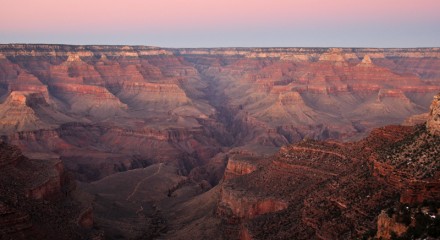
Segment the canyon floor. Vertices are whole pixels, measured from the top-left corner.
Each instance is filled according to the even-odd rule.
[[[433,98],[440,90],[440,48],[400,49],[302,48],[255,48],[173,49],[139,46],[88,46],[0,44],[0,136],[6,150],[4,159],[0,159],[0,170],[7,172],[3,180],[21,183],[0,197],[5,228],[0,228],[2,236],[25,238],[37,232],[41,236],[61,237],[38,222],[42,211],[48,211],[53,218],[59,217],[61,204],[71,211],[57,227],[69,229],[62,238],[151,239],[345,239],[368,237],[414,236],[407,232],[419,225],[417,221],[401,227],[399,209],[405,204],[411,207],[414,217],[429,204],[438,204],[438,164],[436,102]],[[10,215],[19,211],[22,220],[16,221]],[[398,212],[384,217],[381,212],[390,210]],[[436,226],[434,221],[425,230]],[[389,228],[380,227],[379,220]],[[407,126],[384,126],[402,124]]]

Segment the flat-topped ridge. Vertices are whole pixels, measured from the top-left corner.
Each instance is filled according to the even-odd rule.
[[[0,44],[0,53],[6,56],[26,55],[37,56],[44,52],[49,55],[54,56],[68,56],[70,52],[76,52],[81,55],[82,52],[95,53],[137,53],[135,54],[122,54],[125,56],[129,56],[133,57],[145,55],[233,55],[249,57],[273,57],[277,58],[292,54],[316,54],[331,53],[336,51],[341,54],[354,53],[361,58],[366,54],[373,54],[369,57],[381,57],[381,53],[387,56],[399,56],[402,54],[415,54],[419,57],[440,57],[440,48],[436,47],[430,48],[335,48],[313,47],[245,47],[203,48],[164,48],[152,46],[142,46],[138,45],[134,46],[124,45],[74,45],[52,44]]]

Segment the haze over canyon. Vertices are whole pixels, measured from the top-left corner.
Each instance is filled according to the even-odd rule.
[[[209,48],[177,49],[141,46],[96,46],[0,44],[0,186],[0,234],[2,238],[26,239],[33,237],[52,239],[334,239],[410,237],[440,237],[439,222],[440,195],[439,134],[440,48],[379,49],[375,48]]]

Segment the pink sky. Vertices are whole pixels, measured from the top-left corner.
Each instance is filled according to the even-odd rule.
[[[324,30],[363,27],[369,29],[380,28],[384,25],[390,28],[396,27],[401,32],[405,31],[404,26],[420,31],[420,27],[432,26],[440,29],[440,0],[270,0],[150,0],[126,0],[122,1],[96,0],[0,0],[1,5],[0,14],[0,42],[8,41],[12,35],[25,36],[48,34],[52,36],[69,33],[73,36],[92,33],[98,37],[101,33],[110,36],[114,32],[144,36],[151,34],[171,36],[177,32],[187,32],[201,35],[205,32],[220,31],[225,34],[233,34],[238,32],[244,36],[248,30],[254,36],[259,36],[258,32],[263,30],[268,33],[272,29],[282,30],[294,32],[306,29],[320,29]],[[149,41],[143,37],[141,41]],[[438,33],[440,30],[432,29]],[[129,39],[135,39],[134,35]]]

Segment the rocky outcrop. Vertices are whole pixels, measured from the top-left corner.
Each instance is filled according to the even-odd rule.
[[[439,94],[435,96],[430,108],[430,111],[426,125],[428,129],[428,130],[431,134],[439,136],[440,134],[440,96]]]
[[[252,163],[252,158],[247,156],[234,155],[229,157],[228,160],[224,175],[225,179],[233,178],[235,176],[245,175],[253,172],[257,169],[256,165]]]
[[[43,95],[39,93],[14,91],[9,94],[9,95],[5,102],[0,105],[0,132],[5,133],[11,133],[21,131],[25,131],[41,129],[47,129],[52,127],[50,123],[46,123],[40,120],[37,114],[31,106],[41,104],[45,105],[45,99]]]
[[[235,188],[235,185],[232,180],[255,172],[257,169],[259,159],[254,156],[245,154],[247,152],[241,152],[240,154],[237,152],[230,155],[227,162],[222,184],[221,183],[220,197],[216,213],[221,217],[232,223],[240,222],[244,219],[251,219],[264,214],[280,211],[288,207],[288,203],[282,199],[267,197],[252,193],[243,191]],[[245,238],[251,235],[245,234]]]
[[[285,209],[288,207],[288,203],[280,199],[272,198],[267,198],[255,196],[251,196],[247,191],[247,193],[228,188],[223,185],[223,186],[217,212],[220,216],[231,219],[237,218],[240,219],[251,219],[261,215],[280,211]]]
[[[74,119],[62,113],[48,103],[52,101],[47,102],[47,97],[42,92],[22,91],[11,91],[7,98],[0,106],[0,119],[1,125],[0,130],[0,134],[4,136],[12,136],[17,134],[22,135],[36,131],[50,131],[55,129],[60,124],[73,120]]]
[[[376,238],[381,239],[391,239],[391,234],[393,233],[398,237],[402,236],[408,229],[408,228],[409,227],[402,223],[397,222],[395,218],[388,216],[388,214],[384,211],[382,211],[378,218]]]
[[[369,55],[364,55],[363,59],[362,60],[361,64],[365,65],[369,65],[372,64],[372,61]]]
[[[426,124],[427,120],[428,120],[429,114],[427,113],[422,113],[424,114],[414,115],[406,119],[405,120],[402,124],[404,126],[413,126],[421,124]]]

